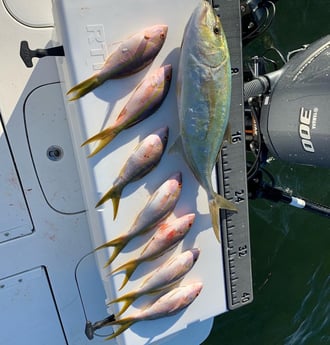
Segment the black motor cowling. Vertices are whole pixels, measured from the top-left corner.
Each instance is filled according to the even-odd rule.
[[[269,94],[264,97],[261,110],[260,123],[262,138],[271,154],[277,158],[295,163],[318,166],[330,167],[330,40],[329,35],[309,45],[307,49],[294,55],[277,74],[274,83],[265,75],[271,87]]]

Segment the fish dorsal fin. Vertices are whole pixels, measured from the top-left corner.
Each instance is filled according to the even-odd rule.
[[[174,142],[170,147],[168,151],[169,154],[178,153],[183,153],[183,146],[182,141],[180,136],[178,136]]]
[[[229,122],[226,129],[226,130],[224,134],[224,140],[227,140],[231,145],[232,141],[231,130],[231,126]]]
[[[231,127],[229,123],[228,124],[226,130],[224,134],[223,140],[221,144],[219,152],[218,151],[217,162],[220,159],[221,151],[223,147],[225,141],[227,141],[231,144],[232,144],[231,129]]]

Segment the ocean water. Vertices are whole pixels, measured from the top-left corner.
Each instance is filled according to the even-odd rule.
[[[315,345],[330,344],[330,219],[282,204],[260,199],[249,201],[254,301],[249,305],[216,317],[209,337],[204,341],[203,345]],[[285,54],[330,33],[330,0],[281,0],[276,3],[276,15],[270,29],[264,34],[244,48],[244,58],[255,55],[262,55],[265,49],[274,46]],[[275,179],[276,186],[291,190],[295,194],[325,205],[330,206],[330,169],[294,165],[286,162],[272,161],[267,167]]]

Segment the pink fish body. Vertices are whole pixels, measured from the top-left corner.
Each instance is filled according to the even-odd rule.
[[[93,156],[101,150],[117,136],[122,131],[140,122],[154,113],[160,106],[164,100],[168,92],[170,86],[172,75],[172,65],[166,65],[159,68],[142,80],[136,88],[126,104],[121,111],[113,125],[112,125],[93,136],[83,143],[82,146],[98,141],[98,145],[92,152],[89,157]]]
[[[105,267],[111,264],[111,263],[117,256],[122,249],[126,246],[129,241],[135,237],[143,234],[150,230],[166,218],[173,210],[180,196],[182,188],[182,176],[181,172],[176,172],[167,179],[150,197],[146,205],[138,215],[131,227],[127,232],[115,238],[96,248],[96,250],[108,247],[115,247],[110,258],[106,263]]]
[[[152,62],[159,52],[165,41],[167,35],[168,25],[155,25],[146,28],[125,40],[112,52],[106,60],[102,68],[87,79],[76,85],[69,90],[67,94],[73,94],[73,97],[69,100],[75,100],[85,95],[109,79],[115,79],[125,77],[133,74],[141,70]]]
[[[112,199],[113,205],[113,217],[115,220],[117,213],[120,199],[122,191],[127,184],[140,179],[152,170],[159,162],[166,148],[168,137],[168,127],[162,127],[149,135],[140,142],[136,147],[134,151],[128,159],[121,170],[119,175],[114,182],[113,186],[100,200],[96,205],[96,208],[111,198]]]
[[[126,272],[122,285],[120,288],[121,289],[125,286],[128,280],[133,273],[140,264],[145,261],[149,261],[159,257],[174,247],[181,240],[182,240],[187,233],[190,229],[195,219],[195,213],[190,213],[178,218],[159,225],[153,237],[149,240],[138,258],[132,260],[120,266],[116,269],[111,272],[114,273],[125,270]]]
[[[110,336],[105,340],[109,340],[114,338],[123,332],[133,324],[140,321],[148,320],[152,320],[160,318],[174,315],[190,305],[197,297],[200,293],[202,289],[203,285],[201,282],[195,282],[188,285],[182,286],[177,287],[163,295],[147,308],[138,311],[126,317],[114,321],[109,323],[109,325],[120,325],[120,327]]]
[[[120,315],[138,298],[143,295],[148,294],[167,289],[180,281],[192,268],[199,257],[200,251],[197,247],[192,249],[187,250],[169,259],[160,266],[154,271],[149,274],[138,288],[120,297],[113,300],[108,304],[113,303],[124,302],[124,305],[116,316]]]

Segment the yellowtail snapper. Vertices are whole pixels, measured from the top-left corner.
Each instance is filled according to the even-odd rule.
[[[195,300],[202,290],[203,284],[200,282],[196,282],[188,285],[177,287],[163,295],[150,305],[145,308],[125,317],[108,323],[107,325],[120,325],[120,327],[111,335],[104,340],[109,340],[115,338],[136,322],[147,320],[153,320],[174,315],[186,308]]]
[[[122,192],[125,186],[132,182],[139,180],[152,170],[159,162],[165,150],[167,144],[169,128],[166,126],[155,131],[142,140],[136,147],[134,151],[124,165],[109,191],[104,194],[104,195],[96,205],[98,207],[108,200],[112,198],[113,206],[113,219],[115,219],[117,215],[120,200]]]
[[[120,266],[111,272],[111,274],[125,270],[125,276],[121,287],[119,288],[121,289],[125,286],[127,282],[138,266],[143,262],[153,260],[161,256],[167,252],[179,243],[184,237],[190,229],[195,219],[195,213],[190,213],[176,219],[163,223],[158,226],[156,231],[152,238],[148,241],[146,245],[143,249],[139,257],[128,262]]]
[[[109,302],[109,304],[124,302],[124,303],[120,311],[116,314],[116,318],[126,311],[129,306],[137,299],[141,296],[166,290],[172,287],[184,278],[184,277],[192,268],[199,257],[200,251],[197,247],[192,249],[187,250],[169,259],[160,266],[154,271],[149,274],[138,288],[123,295]]]
[[[180,196],[182,188],[182,176],[181,172],[177,172],[172,175],[158,188],[155,191],[151,196],[145,206],[135,219],[130,229],[125,233],[115,238],[96,248],[95,250],[97,250],[108,247],[114,247],[111,256],[105,265],[105,268],[112,263],[112,262],[132,238],[143,234],[150,230],[166,218],[173,210]]]
[[[159,68],[150,75],[143,79],[136,88],[126,104],[119,114],[114,124],[103,130],[99,133],[93,136],[84,142],[82,146],[98,141],[98,145],[92,152],[89,157],[93,156],[106,146],[109,143],[122,131],[132,126],[150,116],[160,107],[168,92],[170,86],[172,74],[172,65],[166,65]]]
[[[117,79],[131,75],[141,70],[152,62],[159,52],[165,41],[167,35],[168,25],[153,25],[155,26],[148,27],[135,34],[122,42],[109,56],[104,63],[103,67],[99,71],[95,72],[92,76],[71,88],[67,93],[67,95],[74,95],[68,100],[75,100],[85,95],[99,86],[109,79]]]

